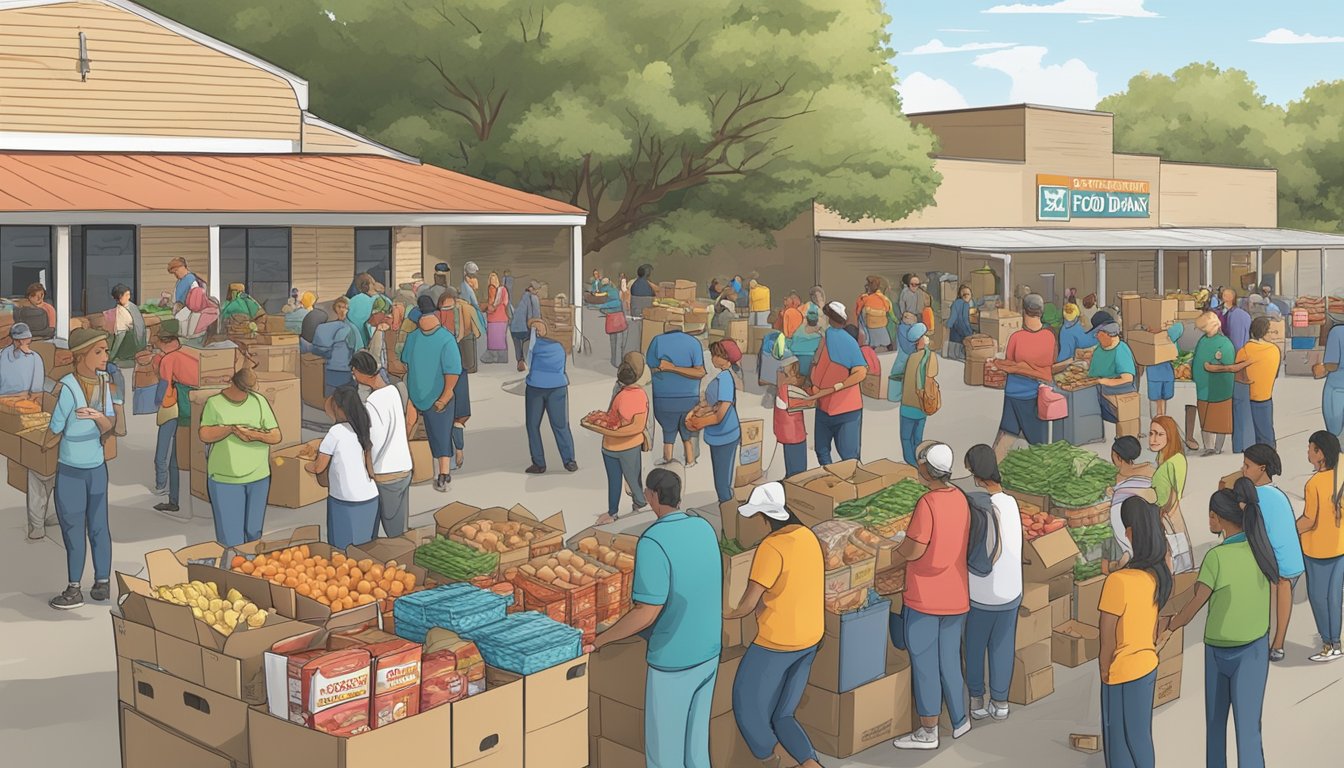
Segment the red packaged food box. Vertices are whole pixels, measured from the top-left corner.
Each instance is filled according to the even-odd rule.
[[[373,689],[370,725],[375,729],[416,714],[420,712],[422,664],[422,645],[398,637],[382,642],[365,646],[372,658],[374,684]]]
[[[450,648],[445,647],[435,650],[427,650],[422,657],[422,677],[420,689],[420,711],[426,711],[435,707],[465,698],[467,694],[467,681],[465,676],[458,671],[456,653]]]
[[[352,736],[370,730],[371,655],[361,647],[335,651],[313,650],[287,656],[287,673],[290,721],[336,736]]]

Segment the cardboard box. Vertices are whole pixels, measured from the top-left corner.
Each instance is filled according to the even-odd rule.
[[[750,645],[754,640],[758,630],[757,622],[754,613],[740,619],[734,620],[724,620],[722,632],[722,647],[727,648]]]
[[[584,655],[578,658],[521,678],[523,690],[523,724],[525,733],[532,733],[558,724],[571,722],[573,717],[587,712],[590,692],[589,683],[590,656]],[[498,671],[498,679],[508,679],[509,673]],[[582,733],[587,735],[587,724],[583,723]]]
[[[1117,415],[1116,422],[1121,423],[1136,421],[1141,418],[1140,410],[1140,395],[1137,391],[1125,394],[1111,395],[1102,395],[1115,409]]]
[[[1143,438],[1142,425],[1140,419],[1132,419],[1117,423],[1116,428],[1116,437],[1129,436],[1139,438]]]
[[[320,356],[313,354],[302,354],[299,361],[301,386],[301,401],[305,404],[315,408],[322,409],[325,405],[325,360]]]
[[[1142,324],[1142,299],[1137,292],[1131,291],[1117,293],[1120,309],[1120,321],[1122,329],[1128,330],[1136,328]]]
[[[246,357],[258,372],[285,373],[297,378],[300,374],[300,351],[297,336],[293,336],[293,343],[261,344],[249,344],[246,349]]]
[[[300,458],[299,453],[305,446],[302,444],[271,451],[271,480],[268,496],[268,503],[273,506],[289,508],[300,508],[325,500],[328,496],[328,489],[319,484],[316,476],[308,472],[305,467],[311,460]]]
[[[1170,298],[1142,297],[1139,303],[1139,314],[1135,319],[1147,330],[1159,332],[1175,323],[1179,306],[1176,299]],[[1124,310],[1122,306],[1122,315]]]
[[[604,737],[597,739],[597,751],[595,766],[602,768],[646,768],[645,756],[642,751],[628,748]]]
[[[1127,331],[1125,335],[1125,340],[1129,345],[1137,363],[1146,366],[1152,366],[1161,363],[1174,361],[1179,353],[1176,344],[1171,341],[1165,330],[1155,332],[1138,329]]]
[[[1052,614],[1048,607],[1032,612],[1027,612],[1025,608],[1019,609],[1014,649],[1019,650],[1051,639],[1052,629],[1051,624]]]
[[[643,639],[636,638],[605,646],[600,653],[591,656],[589,689],[603,698],[603,717],[605,721],[607,700],[642,710],[644,706],[645,688],[645,679],[648,667],[646,661],[647,645]]]
[[[1013,704],[1028,705],[1054,693],[1054,677],[1052,661],[1052,642],[1048,640],[1016,651],[1012,678],[1009,693],[1009,702]]]
[[[228,385],[233,374],[237,369],[238,350],[236,345],[229,341],[213,342],[202,348],[183,345],[180,350],[193,361],[198,372],[198,386],[204,387]]]
[[[601,720],[600,730],[612,741],[623,746],[640,752],[644,752],[644,711],[642,706],[636,707],[609,699],[601,698],[600,716]]]
[[[738,513],[739,504],[745,502],[734,499],[719,505],[720,516],[723,535],[728,538],[734,539],[744,547],[754,547],[771,532],[768,524],[761,515],[748,518],[741,517]],[[750,486],[742,486],[734,490],[740,491],[747,490]]]
[[[412,440],[409,443],[413,465],[412,476],[412,485],[418,485],[428,482],[433,479],[435,472],[435,465],[428,441],[424,439]]]
[[[1102,575],[1076,584],[1075,612],[1078,623],[1094,627],[1099,627],[1099,603],[1106,576]]]
[[[972,291],[973,298],[982,299],[995,296],[997,292],[996,288],[997,276],[992,270],[984,269],[970,272],[968,283]]]
[[[734,484],[739,488],[759,481],[763,475],[763,445],[764,423],[763,419],[740,419],[741,441],[738,452],[738,467],[736,468]]]
[[[590,716],[586,708],[561,722],[524,734],[524,766],[544,766],[558,768],[584,768],[590,765],[588,722]]]
[[[7,481],[9,486],[22,493],[27,493],[28,487],[28,469],[18,462],[12,459],[7,461]]]
[[[1156,682],[1153,704],[1155,708],[1180,698],[1182,673],[1178,671],[1165,677],[1159,677]]]
[[[1158,644],[1159,665],[1156,674],[1159,679],[1178,673],[1183,670],[1184,632],[1184,626],[1173,632],[1169,632]]]
[[[236,768],[247,765],[246,757],[240,761],[230,756],[206,747],[183,736],[172,729],[147,717],[130,706],[122,705],[120,709],[120,720],[122,763],[123,768],[160,768],[164,766],[191,766],[195,768]]]
[[[510,509],[495,507],[483,509],[460,502],[455,502],[437,510],[434,515],[436,530],[438,534],[466,543],[459,533],[460,526],[476,520],[488,520],[493,523],[510,521],[524,524],[534,529],[535,537],[523,546],[500,555],[500,569],[521,564],[532,558],[555,553],[564,547],[564,524],[563,513],[558,512],[544,520],[539,520],[523,505],[515,505]]]
[[[1098,629],[1075,621],[1067,621],[1055,630],[1052,636],[1052,659],[1054,663],[1073,668],[1098,659],[1100,647]]]
[[[19,450],[20,458],[18,463],[44,477],[53,476],[56,472],[59,454],[58,447],[53,447],[48,450],[43,450],[43,444],[49,432],[48,427],[38,427],[18,433],[21,443]]]
[[[1288,350],[1284,357],[1285,365],[1285,374],[1289,376],[1299,376],[1308,377],[1313,376],[1313,367],[1323,361],[1324,349],[1317,348],[1309,350],[1300,350],[1292,349]]]
[[[785,480],[784,484],[789,507],[806,525],[811,526],[833,518],[835,506],[839,503],[876,493],[885,487],[882,478],[863,469],[857,460],[848,460],[813,469]]]
[[[1040,583],[1025,583],[1023,587],[1023,595],[1019,609],[1019,613],[1034,613],[1048,609],[1050,605],[1048,585]]]
[[[1076,544],[1067,529],[1061,529],[1024,543],[1023,554],[1024,565],[1023,572],[1024,583],[1049,583],[1051,579],[1071,572],[1079,552]]]
[[[1274,343],[1284,342],[1287,338],[1287,324],[1285,318],[1281,316],[1269,316],[1269,329],[1264,340]]]
[[[272,451],[298,445],[302,440],[302,409],[300,393],[300,379],[293,374],[282,372],[271,372],[257,370],[256,374],[257,380],[256,393],[261,395],[270,405],[281,433],[281,442],[272,447]]]
[[[896,722],[896,700],[899,684],[903,679],[908,690],[909,676],[888,675],[846,693],[834,693],[811,685],[807,686],[796,712],[796,718],[806,729],[817,751],[840,758],[845,758],[893,738],[900,730],[908,728],[908,719],[898,726]]]
[[[864,397],[885,401],[888,397],[889,383],[889,373],[879,371],[877,372],[869,372],[865,378],[860,384],[860,390]]]
[[[1057,599],[1050,601],[1052,627],[1057,628],[1063,624],[1073,620],[1073,606],[1072,595],[1065,595]]]
[[[1075,586],[1072,568],[1067,571],[1061,573],[1047,581],[1049,592],[1049,596],[1052,601],[1066,596],[1073,600]],[[1070,610],[1072,619],[1075,610],[1071,604]]]
[[[6,459],[13,462],[17,462],[21,460],[21,454],[22,440],[19,436],[17,431],[11,431],[6,429],[0,428],[0,455]]]
[[[982,313],[980,317],[980,332],[994,339],[999,348],[1006,348],[1011,335],[1022,328],[1023,319],[1021,315],[1015,312],[1000,310]]]
[[[221,753],[234,761],[246,764],[249,759],[248,704],[183,680],[143,662],[135,662],[132,673],[135,686],[134,707],[137,712],[186,736],[196,743]]]

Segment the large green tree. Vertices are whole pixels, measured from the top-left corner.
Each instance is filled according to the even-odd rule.
[[[640,255],[707,253],[716,243],[762,244],[816,200],[846,217],[896,219],[931,203],[939,178],[932,165],[933,137],[902,116],[880,0],[684,0],[673,2],[594,0],[266,0],[147,0],[156,10],[294,71],[310,81],[313,112],[434,163],[572,203],[591,211],[584,246],[590,252],[625,237]]]

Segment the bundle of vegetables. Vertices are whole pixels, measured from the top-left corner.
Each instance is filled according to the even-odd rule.
[[[721,551],[723,554],[731,557],[742,553],[746,551],[738,541],[734,538],[727,538],[726,536],[721,538],[719,543]]]
[[[1099,561],[1095,562],[1086,562],[1078,561],[1074,567],[1074,578],[1075,582],[1079,582],[1086,581],[1101,575],[1101,564]]]
[[[1063,519],[1051,517],[1043,512],[1037,511],[1032,514],[1021,513],[1021,520],[1025,541],[1031,541],[1044,535],[1063,529],[1066,523]]]
[[[1083,507],[1094,504],[1105,498],[1108,488],[1114,485],[1118,473],[1114,466],[1089,454],[1086,461],[1075,462],[1072,474],[1066,474],[1050,490],[1051,499],[1055,504],[1066,507]]]
[[[1078,546],[1079,550],[1085,553],[1103,545],[1114,538],[1113,530],[1108,522],[1084,527],[1070,529],[1070,534]]]
[[[856,500],[843,502],[837,506],[834,513],[836,518],[856,521],[866,526],[879,527],[886,523],[912,514],[915,506],[928,489],[916,481],[906,478],[879,492]]]
[[[1014,491],[1036,495],[1049,495],[1055,502],[1064,506],[1079,507],[1097,502],[1105,496],[1106,489],[1114,484],[1116,473],[1115,468],[1089,452],[1061,441],[1045,445],[1034,446],[1009,452],[1000,466],[1004,487]]]
[[[165,317],[170,317],[174,315],[171,307],[166,307],[155,304],[146,304],[137,305],[142,314],[148,314],[159,315]]]
[[[432,570],[450,579],[461,581],[468,581],[476,577],[493,574],[499,566],[499,553],[483,552],[471,546],[439,536],[416,549],[414,556],[414,564]]]
[[[1180,352],[1173,363],[1175,376],[1177,380],[1189,381],[1192,380],[1192,370],[1193,352]]]

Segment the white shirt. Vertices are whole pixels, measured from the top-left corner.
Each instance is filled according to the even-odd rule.
[[[1023,593],[1022,564],[1023,535],[1019,507],[1016,499],[1002,491],[991,496],[992,507],[998,522],[1000,553],[988,576],[969,575],[969,592],[972,603],[988,606],[999,606],[1007,604],[1021,597]]]
[[[378,492],[375,482],[368,475],[365,467],[363,451],[354,432],[348,424],[338,423],[331,428],[320,444],[319,452],[331,457],[329,468],[329,495],[340,501],[355,503],[368,501],[377,498]]]
[[[412,471],[412,460],[408,442],[404,408],[400,393],[394,386],[384,386],[370,394],[366,401],[366,407],[371,423],[372,458],[375,473],[381,475]]]

